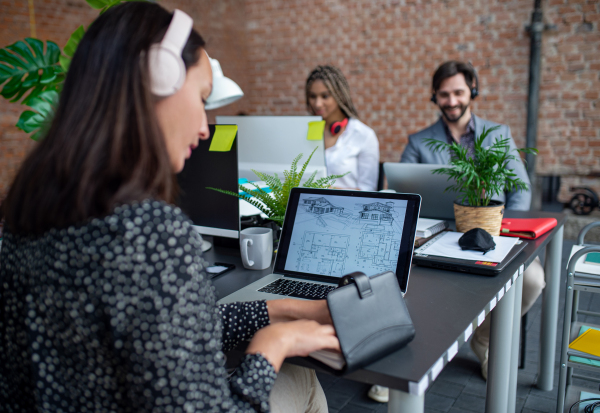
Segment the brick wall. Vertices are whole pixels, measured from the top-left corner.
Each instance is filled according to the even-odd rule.
[[[244,18],[244,1],[222,0],[218,2],[207,0],[170,0],[159,3],[169,10],[179,7],[194,18],[195,27],[205,39],[209,55],[219,60],[227,76],[233,78],[245,90],[250,89],[246,68],[246,56]],[[42,40],[52,40],[62,48],[73,31],[80,25],[88,26],[99,14],[83,0],[34,0],[36,37]],[[21,162],[35,144],[26,134],[15,127],[20,114],[27,107],[0,98],[0,200],[4,198]],[[0,47],[4,47],[17,41],[31,36],[29,10],[27,1],[14,2],[5,0],[0,0],[2,15],[0,22]],[[209,113],[209,121],[213,122],[216,114],[236,114],[241,111],[248,111],[248,101],[242,100],[227,107]]]
[[[600,54],[600,3],[596,1],[577,1],[549,0],[545,15],[547,23],[556,24],[556,30],[547,33],[544,39],[542,85],[540,97],[540,124],[538,146],[540,153],[540,162],[537,167],[538,173],[559,175],[563,176],[559,200],[565,202],[571,198],[570,187],[579,185],[590,186],[600,194]]]
[[[327,63],[339,66],[348,78],[355,103],[362,120],[374,129],[380,141],[382,161],[398,161],[409,135],[435,121],[438,115],[435,106],[429,102],[431,74],[444,59],[470,60],[479,71],[481,95],[474,104],[474,112],[482,117],[509,124],[518,146],[524,146],[528,80],[529,38],[525,30],[532,12],[533,0],[352,0],[234,0],[216,1],[168,0],[160,3],[168,8],[180,7],[195,18],[196,26],[208,42],[207,52],[220,60],[226,75],[239,83],[247,96],[235,104],[209,114],[233,114],[242,111],[252,114],[307,115],[304,98],[304,81],[314,65]],[[543,175],[563,175],[565,183],[584,180],[600,192],[600,179],[588,176],[600,172],[600,3],[596,0],[543,0],[545,22],[556,26],[556,30],[544,33],[537,171]],[[78,24],[91,21],[96,14],[81,0],[34,1],[39,38],[50,38],[62,45]],[[0,198],[5,191],[20,161],[32,144],[13,126],[22,108],[0,101]],[[6,19],[0,22],[0,45],[7,45],[29,34],[27,3],[15,4],[3,1],[2,6]],[[568,198],[568,189],[563,186],[561,198]]]

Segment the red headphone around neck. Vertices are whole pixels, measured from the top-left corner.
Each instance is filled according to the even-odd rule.
[[[332,135],[337,135],[348,123],[349,119],[347,118],[344,119],[344,120],[336,122],[333,123],[330,128],[330,131]]]

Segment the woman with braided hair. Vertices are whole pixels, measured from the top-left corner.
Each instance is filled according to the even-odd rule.
[[[349,172],[346,176],[337,180],[337,185],[342,188],[366,190],[376,190],[378,178],[379,160],[379,143],[373,130],[360,121],[350,95],[350,90],[347,80],[338,68],[328,65],[322,65],[315,68],[310,74],[306,82],[306,101],[308,110],[312,115],[322,116],[326,123],[324,134],[326,165],[329,174],[342,174]]]

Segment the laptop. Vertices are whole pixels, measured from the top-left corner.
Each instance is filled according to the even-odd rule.
[[[421,211],[420,214],[422,217],[454,220],[454,210],[453,203],[460,195],[453,191],[445,191],[445,189],[454,183],[445,175],[432,174],[432,171],[439,168],[448,167],[448,165],[432,164],[394,163],[387,162],[383,166],[385,175],[388,183],[388,188],[403,193],[413,193],[421,195],[422,199]]]
[[[421,199],[419,195],[360,191],[304,188],[292,188],[290,195],[274,266],[274,272],[220,300],[220,304],[233,302],[283,298],[312,299],[325,299],[328,292],[336,288],[340,278],[349,273],[359,271],[371,276],[390,270],[395,272],[401,290],[404,294],[407,289]]]

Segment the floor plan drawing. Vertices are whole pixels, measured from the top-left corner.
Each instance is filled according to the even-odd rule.
[[[305,232],[302,241],[302,246],[299,254],[298,265],[298,271],[331,276],[343,276],[347,257],[349,241],[349,236],[341,234],[331,234],[312,232]]]
[[[379,268],[383,271],[389,268],[395,268],[397,263],[398,253],[400,246],[400,239],[395,239],[393,232],[381,225],[367,225],[361,232],[360,243],[358,249],[358,264]]]

